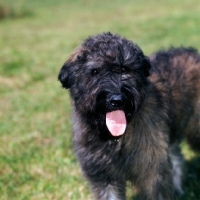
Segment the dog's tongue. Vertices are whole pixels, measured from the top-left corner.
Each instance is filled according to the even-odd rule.
[[[106,124],[108,129],[113,136],[119,136],[124,134],[126,127],[126,122],[125,113],[121,110],[115,110],[117,111],[108,112],[106,115]]]

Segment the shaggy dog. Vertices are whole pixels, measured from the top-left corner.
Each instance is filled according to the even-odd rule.
[[[96,199],[101,200],[126,200],[125,189],[126,181],[133,183],[138,189],[139,193],[138,198],[144,200],[172,200],[175,194],[183,195],[182,185],[184,160],[180,151],[179,144],[184,136],[195,150],[200,150],[200,56],[194,48],[174,48],[156,53],[149,58],[145,56],[140,48],[132,42],[119,36],[108,33],[104,33],[86,39],[81,46],[77,48],[63,66],[59,75],[59,79],[63,87],[70,90],[73,108],[73,140],[75,152],[81,166],[84,175],[89,182]]]

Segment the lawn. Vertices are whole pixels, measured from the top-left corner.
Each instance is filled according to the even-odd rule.
[[[200,50],[200,0],[163,0],[159,1],[153,0],[99,0],[14,0],[0,0],[0,131],[0,200],[75,200],[92,199],[88,186],[82,177],[78,163],[73,153],[70,112],[70,100],[67,92],[61,86],[57,79],[58,73],[62,65],[77,46],[90,35],[108,31],[119,34],[137,43],[143,50],[146,55],[150,55],[154,51],[172,46],[192,46]],[[185,184],[185,195],[181,200],[200,200],[200,160],[197,154],[190,151],[187,145],[183,143],[183,150],[186,160],[187,180]],[[133,199],[134,194],[130,191],[132,186],[128,186],[128,199]],[[5,17],[1,18],[3,12]]]

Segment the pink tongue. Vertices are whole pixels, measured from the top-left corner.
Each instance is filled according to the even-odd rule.
[[[126,127],[126,122],[125,113],[121,110],[115,110],[117,111],[113,111],[106,114],[106,124],[108,129],[113,136],[119,136],[123,134],[124,134]]]

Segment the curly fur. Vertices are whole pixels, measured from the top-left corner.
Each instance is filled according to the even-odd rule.
[[[183,157],[180,152],[179,143],[186,136],[189,142],[195,150],[200,150],[200,57],[197,51],[192,48],[172,48],[166,51],[161,51],[156,53],[149,58],[143,54],[142,50],[137,45],[130,41],[117,35],[113,35],[109,32],[87,38],[81,46],[77,48],[63,66],[58,77],[64,88],[69,89],[72,101],[73,111],[73,140],[75,152],[81,166],[83,173],[89,182],[96,199],[101,200],[126,200],[125,190],[126,180],[131,182],[138,188],[139,194],[137,198],[145,200],[171,200],[175,194],[182,195],[183,168],[184,164]],[[106,112],[112,111],[117,109],[124,110],[128,124],[124,134],[118,138],[111,135],[106,126],[105,119]],[[117,105],[113,105],[110,100],[114,95],[118,95],[124,102]]]

